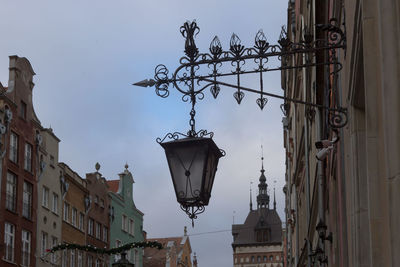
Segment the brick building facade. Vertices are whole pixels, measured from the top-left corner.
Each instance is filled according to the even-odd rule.
[[[37,149],[38,137],[41,127],[40,122],[36,116],[32,104],[33,78],[35,74],[28,60],[17,56],[10,56],[9,78],[8,86],[0,97],[1,121],[1,168],[0,173],[1,177],[0,184],[1,188],[0,209],[0,240],[4,240],[4,245],[0,249],[0,266],[36,266],[35,252],[36,248],[36,237],[37,178],[38,166]]]
[[[99,173],[100,166],[97,162],[96,167],[96,172],[86,174],[86,179],[87,187],[91,201],[90,207],[87,215],[88,225],[91,229],[88,228],[87,241],[87,245],[89,245],[100,248],[109,248],[109,236],[110,230],[109,219],[109,207],[111,203],[108,193],[109,188],[105,178]],[[94,253],[87,254],[89,264],[92,262],[95,266],[109,263],[109,255],[98,255]]]
[[[88,224],[87,213],[90,206],[90,202],[89,193],[86,180],[81,178],[77,173],[72,170],[64,163],[59,163],[62,173],[61,184],[62,204],[62,242],[71,243],[82,245],[86,245],[86,236],[89,232],[91,228]],[[71,266],[71,262],[75,262],[73,266],[78,266],[80,262],[85,263],[85,256],[82,251],[68,250],[64,250],[62,253],[62,258],[61,267],[67,267]]]

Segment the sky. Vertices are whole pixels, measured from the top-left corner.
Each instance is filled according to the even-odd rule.
[[[97,161],[101,166],[100,172],[108,179],[117,179],[127,162],[135,180],[133,191],[135,204],[144,214],[144,229],[151,238],[183,235],[184,226],[188,227],[192,249],[197,254],[199,267],[232,267],[231,223],[243,223],[249,211],[249,190],[252,183],[254,205],[261,165],[261,144],[264,149],[264,165],[271,196],[275,187],[279,217],[284,218],[284,198],[282,190],[284,183],[284,160],[281,101],[270,97],[267,105],[262,112],[255,102],[258,96],[247,93],[240,106],[232,96],[234,90],[224,87],[215,101],[208,91],[203,100],[196,104],[196,128],[214,132],[215,143],[227,153],[220,160],[209,205],[204,213],[198,216],[193,229],[189,218],[180,209],[176,199],[163,149],[155,142],[156,138],[175,131],[186,132],[189,128],[190,104],[182,102],[180,94],[171,87],[169,98],[161,98],[156,95],[153,88],[134,87],[132,83],[153,77],[155,66],[162,63],[172,72],[179,66],[179,58],[183,56],[184,42],[178,28],[186,21],[195,19],[201,30],[195,41],[201,53],[206,52],[213,37],[218,35],[224,49],[228,49],[230,37],[234,31],[246,46],[253,46],[255,34],[262,28],[269,42],[275,44],[286,21],[287,1],[277,0],[224,0],[214,1],[170,0],[60,1],[46,0],[24,1],[0,0],[0,82],[7,87],[9,59],[10,54],[25,57],[30,61],[36,74],[34,78],[33,101],[36,114],[44,127],[51,127],[60,139],[60,161],[64,162],[83,177],[94,170]],[[279,72],[272,72],[264,75],[264,86],[269,92],[282,94]],[[253,76],[242,79],[243,86],[259,89],[258,77]]]

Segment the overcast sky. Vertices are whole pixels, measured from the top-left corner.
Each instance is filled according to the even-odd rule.
[[[37,74],[34,78],[33,101],[36,112],[44,127],[51,127],[60,139],[60,159],[84,177],[86,173],[94,171],[96,161],[101,164],[100,172],[108,179],[116,179],[127,161],[135,180],[133,192],[135,204],[144,214],[144,228],[150,237],[165,237],[182,235],[184,226],[188,226],[192,248],[198,256],[199,267],[232,267],[231,222],[243,223],[249,210],[249,193],[250,181],[254,181],[253,192],[257,189],[260,167],[260,145],[264,146],[266,177],[272,194],[275,180],[278,213],[283,220],[284,199],[282,189],[284,182],[284,156],[280,105],[282,101],[271,99],[262,112],[255,103],[257,96],[247,93],[240,106],[232,97],[233,90],[225,87],[215,101],[208,91],[204,99],[198,103],[196,120],[198,129],[206,129],[214,132],[214,141],[228,153],[220,161],[209,205],[196,221],[193,229],[189,219],[180,209],[176,200],[164,153],[155,140],[169,132],[178,131],[187,132],[190,104],[182,102],[179,94],[171,90],[171,95],[166,100],[155,95],[154,89],[135,87],[130,84],[154,76],[154,67],[163,62],[172,73],[178,65],[179,58],[183,56],[184,42],[178,28],[187,20],[195,19],[201,29],[196,41],[201,53],[205,52],[214,36],[218,34],[224,49],[228,49],[230,37],[234,31],[246,46],[253,45],[255,34],[259,29],[263,29],[270,43],[276,43],[282,26],[286,23],[287,0],[252,0],[248,1],[228,0],[211,1],[171,0],[62,1],[44,0],[26,1],[0,0],[0,82],[7,87],[9,56],[16,55],[28,58]],[[264,75],[264,87],[271,92],[282,94],[279,72]],[[259,89],[257,77],[243,79],[243,86]],[[213,234],[198,234],[219,231]]]

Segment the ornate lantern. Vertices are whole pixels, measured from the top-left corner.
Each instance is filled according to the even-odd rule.
[[[174,140],[166,142],[159,141],[160,145],[164,148],[166,155],[178,203],[180,203],[182,210],[184,210],[192,220],[192,225],[194,225],[193,220],[197,218],[197,215],[205,211],[204,206],[208,205],[219,159],[224,156],[224,152],[220,150],[212,139],[212,133],[208,133],[203,131],[200,136],[186,136],[182,139],[178,139],[178,133],[166,135]],[[204,135],[211,135],[211,137],[204,137]]]

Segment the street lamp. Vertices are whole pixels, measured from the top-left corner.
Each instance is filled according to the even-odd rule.
[[[161,142],[160,145],[164,148],[175,190],[177,200],[181,207],[192,220],[192,226],[194,226],[194,221],[200,213],[204,212],[204,207],[208,205],[219,159],[224,155],[211,138],[203,137],[196,137],[190,136],[188,137],[167,142]]]
[[[173,87],[183,95],[181,100],[192,103],[190,124],[191,128],[186,135],[178,132],[168,134],[162,139],[158,137],[157,142],[164,148],[175,189],[176,197],[182,208],[192,220],[197,218],[197,214],[204,212],[204,207],[208,204],[219,158],[226,153],[219,149],[212,139],[213,134],[203,130],[196,132],[195,127],[195,103],[204,98],[204,90],[208,88],[215,99],[218,96],[221,86],[235,88],[234,97],[239,105],[245,96],[244,91],[258,94],[257,104],[262,111],[268,102],[267,96],[281,99],[285,101],[281,106],[283,113],[287,114],[289,106],[287,102],[306,105],[311,115],[316,107],[325,110],[329,124],[333,128],[341,128],[347,124],[347,109],[342,107],[328,106],[270,93],[264,90],[263,73],[271,71],[278,71],[317,66],[332,66],[333,71],[329,75],[336,76],[342,67],[336,56],[336,49],[345,48],[345,34],[333,18],[328,25],[316,25],[320,30],[327,33],[324,39],[313,40],[312,36],[308,34],[298,43],[291,42],[283,29],[278,44],[269,44],[262,30],[257,33],[252,47],[244,47],[236,34],[232,35],[229,46],[229,50],[224,51],[217,35],[212,41],[209,48],[209,52],[200,53],[194,39],[200,30],[196,22],[185,22],[180,31],[185,40],[185,55],[179,59],[180,64],[171,76],[166,66],[161,64],[156,66],[154,78],[144,80],[133,84],[142,87],[154,87],[157,95],[164,98],[169,97],[169,86]],[[329,52],[328,60],[321,62],[308,61],[295,65],[293,57],[297,55],[311,55],[322,51]],[[258,74],[260,85],[259,89],[244,87],[241,83],[241,75]],[[232,84],[220,79],[234,76],[237,83]],[[281,61],[281,66],[267,66],[274,59]],[[168,137],[171,141],[164,142]]]

